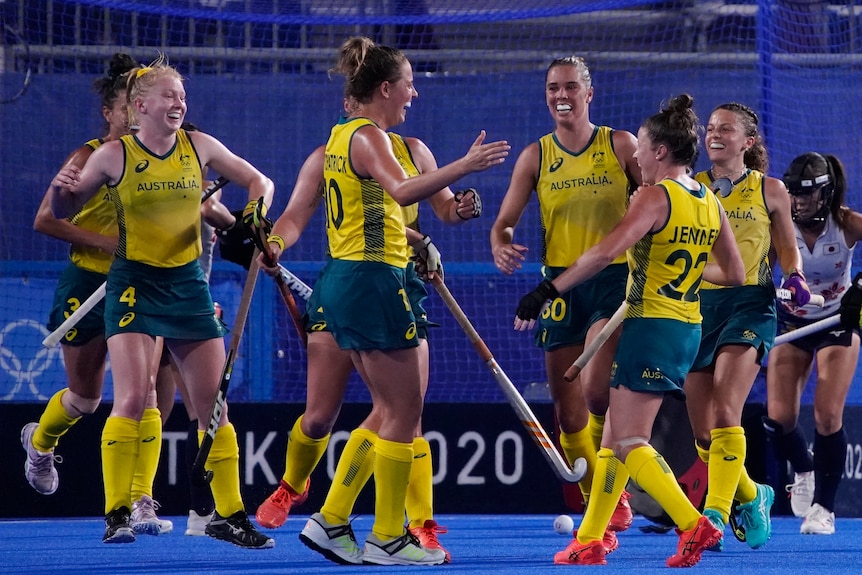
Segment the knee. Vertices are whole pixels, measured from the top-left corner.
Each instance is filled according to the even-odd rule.
[[[649,445],[649,438],[640,436],[630,436],[614,442],[611,447],[617,459],[624,462],[630,453],[637,448],[644,447]]]
[[[75,393],[70,390],[65,393],[62,398],[62,403],[67,412],[74,417],[79,417],[91,414],[95,412],[99,405],[101,400],[101,396],[94,398],[86,398]]]

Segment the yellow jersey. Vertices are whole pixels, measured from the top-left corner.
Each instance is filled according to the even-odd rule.
[[[731,192],[725,197],[719,199],[726,214],[740,252],[745,269],[745,279],[743,285],[757,285],[773,289],[773,282],[768,257],[771,241],[771,220],[765,199],[764,182],[764,173],[748,169],[746,174],[734,183]],[[711,188],[712,181],[708,172],[700,172],[694,178]],[[720,289],[724,287],[704,281],[702,289]]]
[[[350,160],[350,146],[354,133],[362,127],[375,124],[368,118],[343,118],[332,128],[325,152],[324,175],[325,184],[326,228],[330,254],[332,258],[353,261],[382,262],[400,268],[406,268],[408,260],[408,247],[406,239],[404,219],[400,205],[372,178],[359,176],[354,172]]]
[[[96,194],[78,212],[68,219],[73,224],[83,229],[106,236],[113,237],[118,236],[117,214],[107,186],[102,186]],[[70,248],[70,259],[77,267],[102,274],[107,274],[114,256],[97,248],[72,244]],[[84,144],[95,150],[103,143],[101,139],[93,139]]]
[[[623,216],[626,210],[631,183],[613,150],[612,139],[613,130],[606,126],[596,126],[591,140],[585,148],[576,152],[564,148],[552,132],[539,139],[540,163],[536,187],[543,231],[543,264],[554,267],[568,267],[586,251],[604,238]],[[621,256],[612,263],[625,263],[625,257]]]
[[[721,207],[715,195],[703,185],[696,193],[674,180],[666,179],[657,184],[665,190],[669,200],[669,219],[660,230],[648,234],[627,251],[629,270],[626,301],[630,304],[625,317],[674,319],[686,323],[700,323],[702,319],[698,293],[704,267],[719,233],[721,224]]]
[[[117,255],[125,259],[163,268],[179,267],[198,258],[202,250],[200,235],[200,204],[202,193],[202,166],[186,130],[177,131],[175,146],[163,156],[157,156],[140,143],[135,134],[121,137],[124,154],[124,169],[119,181],[108,187],[116,209],[119,228],[119,243]]]

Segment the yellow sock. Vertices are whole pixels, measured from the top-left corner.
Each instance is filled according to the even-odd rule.
[[[632,450],[625,460],[625,464],[635,482],[646,492],[655,499],[681,530],[686,531],[692,529],[700,518],[700,514],[687,498],[678,483],[673,473],[661,455],[649,444]]]
[[[139,421],[113,416],[108,418],[102,431],[101,440],[102,469],[105,493],[105,514],[122,507],[126,507],[131,511],[132,504],[130,492],[139,445]]]
[[[210,487],[212,492],[216,511],[221,517],[229,517],[238,511],[245,510],[240,491],[239,466],[239,451],[236,433],[231,422],[217,428],[213,443],[205,464],[207,469],[212,471],[213,477]],[[198,434],[199,445],[205,432],[199,429]]]
[[[704,463],[708,465],[710,460],[710,454],[709,450],[704,448],[695,440],[695,446],[698,456]]]
[[[741,470],[739,480],[734,499],[741,503],[748,503],[754,500],[757,495],[757,489],[756,484],[750,477],[744,465]]]
[[[286,454],[285,470],[282,480],[286,483],[298,494],[304,493],[308,479],[325,452],[330,438],[330,433],[319,439],[312,439],[302,432],[301,427],[302,415],[296,421],[289,435]]]
[[[586,502],[589,498],[596,464],[596,456],[597,450],[594,445],[590,427],[588,426],[580,430],[573,433],[560,432],[560,445],[570,467],[579,457],[583,457],[587,463],[587,471],[583,479],[579,482],[579,486]]]
[[[412,443],[400,443],[378,438],[375,448],[376,455],[374,464],[375,484],[375,521],[372,527],[372,532],[379,538],[384,541],[393,539],[404,534],[405,501],[410,472],[413,460],[413,450]]]
[[[605,419],[605,415],[597,415],[589,412],[588,426],[593,442],[595,451],[598,452],[601,447],[601,444]]]
[[[152,497],[152,489],[159,461],[162,442],[162,426],[159,408],[146,408],[139,425],[139,441],[138,456],[135,467],[131,491],[131,497],[133,502],[145,495]]]
[[[709,451],[708,478],[708,490],[704,507],[720,513],[723,521],[727,522],[735,492],[739,483],[740,473],[743,468],[746,450],[744,431],[742,427],[737,427],[716,428],[711,431],[711,443]]]
[[[61,398],[69,389],[65,388],[52,395],[39,421],[39,425],[32,437],[32,444],[39,452],[47,452],[56,447],[60,436],[66,433],[80,418],[71,416],[62,405]]]
[[[332,482],[324,503],[321,509],[321,513],[326,521],[332,524],[342,524],[347,523],[357,498],[374,470],[375,446],[379,440],[376,433],[367,429],[358,428],[351,433],[339,459]]]
[[[591,497],[581,524],[577,531],[577,538],[580,543],[586,543],[592,541],[601,541],[621,495],[629,479],[629,472],[610,448],[601,448],[598,453]]]
[[[413,456],[407,491],[405,506],[410,527],[419,527],[424,526],[425,521],[433,519],[433,467],[430,446],[429,442],[423,437],[416,437],[413,442]]]

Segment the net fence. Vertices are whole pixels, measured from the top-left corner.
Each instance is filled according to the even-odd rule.
[[[7,0],[1,3],[3,50],[0,59],[0,371],[0,401],[43,400],[65,384],[59,351],[40,347],[57,277],[67,261],[68,245],[32,231],[33,218],[52,176],[70,151],[100,133],[101,119],[92,84],[114,52],[126,52],[145,63],[164,53],[187,79],[189,119],[256,165],[277,183],[272,214],[282,211],[305,155],[324,142],[341,109],[342,79],[328,75],[339,45],[350,35],[363,35],[404,50],[414,67],[419,95],[399,133],[424,139],[441,165],[462,156],[480,129],[511,142],[513,154],[504,166],[468,177],[452,188],[472,186],[481,191],[486,211],[480,219],[455,229],[437,222],[428,208],[421,211],[421,225],[443,252],[449,287],[512,380],[521,388],[541,391],[545,379],[542,355],[528,335],[512,332],[511,321],[518,298],[538,282],[541,227],[534,201],[516,230],[516,240],[530,247],[527,267],[512,277],[504,277],[493,268],[488,237],[519,151],[553,128],[544,99],[544,72],[553,58],[573,54],[586,58],[596,87],[590,115],[595,123],[635,132],[641,121],[675,93],[690,92],[702,121],[717,104],[739,100],[758,111],[771,160],[770,175],[780,176],[796,155],[811,150],[838,155],[846,165],[851,186],[849,205],[861,204],[852,184],[861,178],[862,111],[858,96],[862,83],[862,8],[850,2],[777,1],[737,2],[709,1],[368,0],[363,2],[255,0]],[[270,281],[261,281],[256,295],[230,395],[234,401],[304,401],[305,357]],[[435,293],[428,300],[429,317],[442,325],[431,334],[431,401],[503,401],[495,383]],[[283,262],[311,285],[324,260],[325,236],[320,214]],[[230,324],[244,277],[240,268],[217,258],[211,287]],[[234,209],[244,205],[244,191],[227,187],[224,200]],[[368,399],[358,379],[349,386],[348,401]],[[698,168],[708,167],[703,153]]]

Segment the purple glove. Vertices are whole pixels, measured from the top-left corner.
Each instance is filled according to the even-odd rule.
[[[781,288],[788,289],[793,295],[793,300],[797,305],[802,306],[806,305],[810,300],[811,295],[810,290],[806,283],[804,276],[794,269],[783,283]]]

